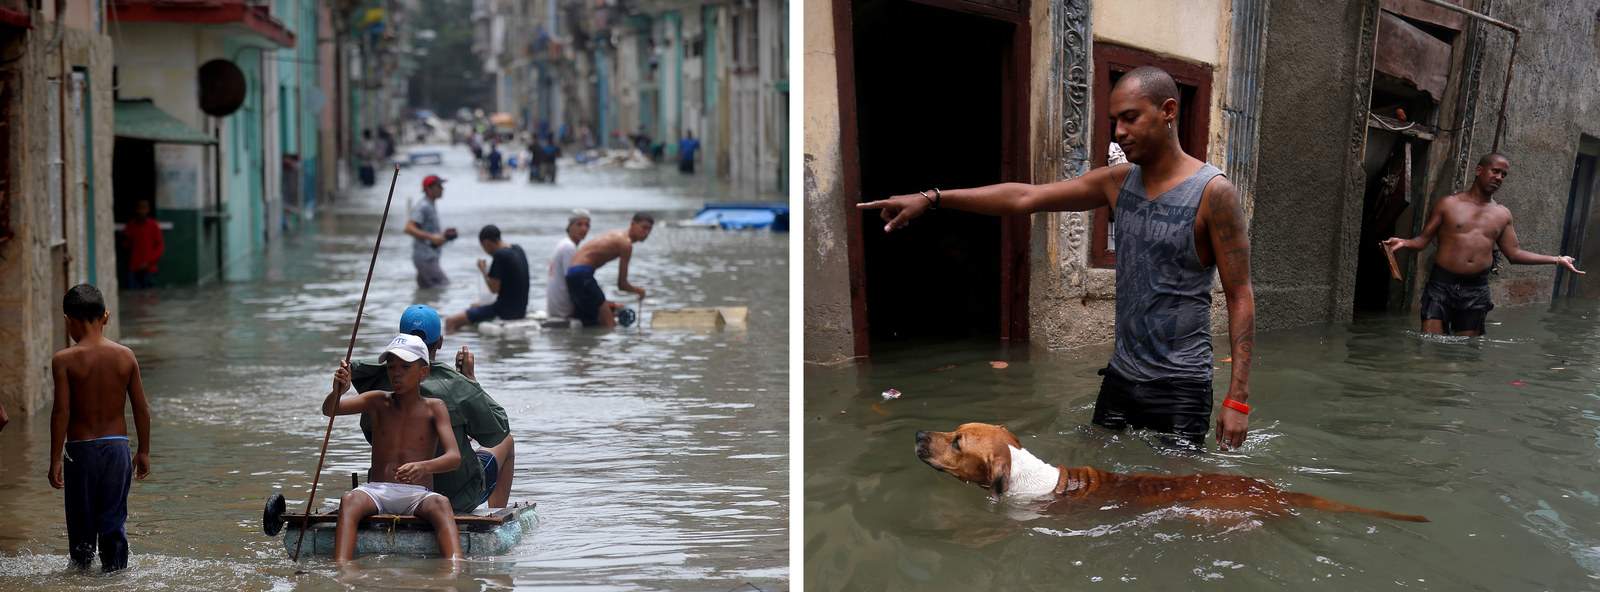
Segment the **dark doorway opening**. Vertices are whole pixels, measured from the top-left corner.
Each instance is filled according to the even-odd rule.
[[[1395,254],[1396,267],[1402,279],[1395,279],[1385,250],[1379,243],[1390,237],[1410,238],[1420,233],[1428,211],[1428,198],[1425,179],[1429,166],[1428,157],[1433,137],[1428,128],[1414,122],[1432,120],[1436,105],[1428,95],[1385,76],[1375,76],[1362,165],[1365,178],[1361,231],[1357,246],[1357,264],[1352,309],[1356,313],[1406,310],[1411,301],[1410,280],[1415,274],[1412,263],[1416,260],[1415,253],[1404,249]]]
[[[120,230],[125,222],[134,217],[137,201],[148,200],[151,206],[150,217],[157,217],[156,206],[156,182],[155,143],[149,141],[123,138],[116,138],[114,144],[112,184],[116,189],[114,193],[113,214],[117,229],[116,256],[118,277],[126,282],[129,259],[129,247]]]
[[[1593,198],[1600,180],[1600,140],[1587,136],[1582,136],[1569,191],[1569,201],[1566,212],[1562,245],[1560,254],[1575,257],[1574,266],[1584,270],[1590,262],[1600,261],[1600,239],[1590,240],[1590,233],[1597,231],[1588,224],[1595,214],[1594,210],[1598,205]],[[1600,298],[1600,286],[1557,266],[1553,295],[1553,301],[1566,297]]]
[[[866,0],[853,3],[854,82],[862,200],[868,200],[932,189],[974,187],[1006,181],[1006,83],[1015,26],[1005,22],[901,0]],[[946,210],[931,210],[906,228],[887,235],[876,212],[868,212],[861,221],[867,316],[871,341],[937,338],[995,338],[1002,334],[1002,218]]]

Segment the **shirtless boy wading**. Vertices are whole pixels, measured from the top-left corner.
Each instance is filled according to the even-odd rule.
[[[1421,298],[1423,333],[1474,336],[1483,334],[1486,315],[1493,307],[1488,280],[1493,263],[1492,249],[1497,245],[1510,262],[1520,264],[1558,264],[1578,274],[1585,273],[1575,268],[1573,257],[1544,255],[1521,250],[1513,226],[1510,210],[1491,197],[1502,185],[1509,171],[1509,162],[1503,154],[1492,153],[1482,157],[1475,170],[1474,185],[1466,191],[1441,198],[1434,206],[1421,234],[1411,239],[1392,237],[1381,243],[1391,253],[1401,248],[1421,250],[1437,236],[1439,244],[1430,276]]]

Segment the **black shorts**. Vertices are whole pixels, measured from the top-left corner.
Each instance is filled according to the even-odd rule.
[[[1177,439],[1163,439],[1169,444],[1184,448],[1203,449],[1209,428],[1213,399],[1211,382],[1188,379],[1163,379],[1142,383],[1134,382],[1123,377],[1107,366],[1098,372],[1104,377],[1095,406],[1092,423],[1109,429],[1142,428],[1173,435]]]
[[[1442,320],[1447,334],[1473,330],[1480,335],[1484,333],[1486,314],[1494,308],[1488,281],[1489,268],[1472,275],[1457,274],[1435,266],[1421,295],[1421,317],[1423,321],[1436,319]]]

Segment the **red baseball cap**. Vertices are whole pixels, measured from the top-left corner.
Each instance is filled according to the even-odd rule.
[[[422,185],[425,190],[436,183],[442,183],[447,180],[443,178],[435,175],[429,175],[422,180]]]

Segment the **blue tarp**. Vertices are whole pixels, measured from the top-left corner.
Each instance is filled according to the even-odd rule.
[[[779,232],[787,232],[789,228],[789,205],[780,203],[732,203],[708,205],[698,212],[692,222],[697,225],[718,226],[724,229],[769,229]]]

